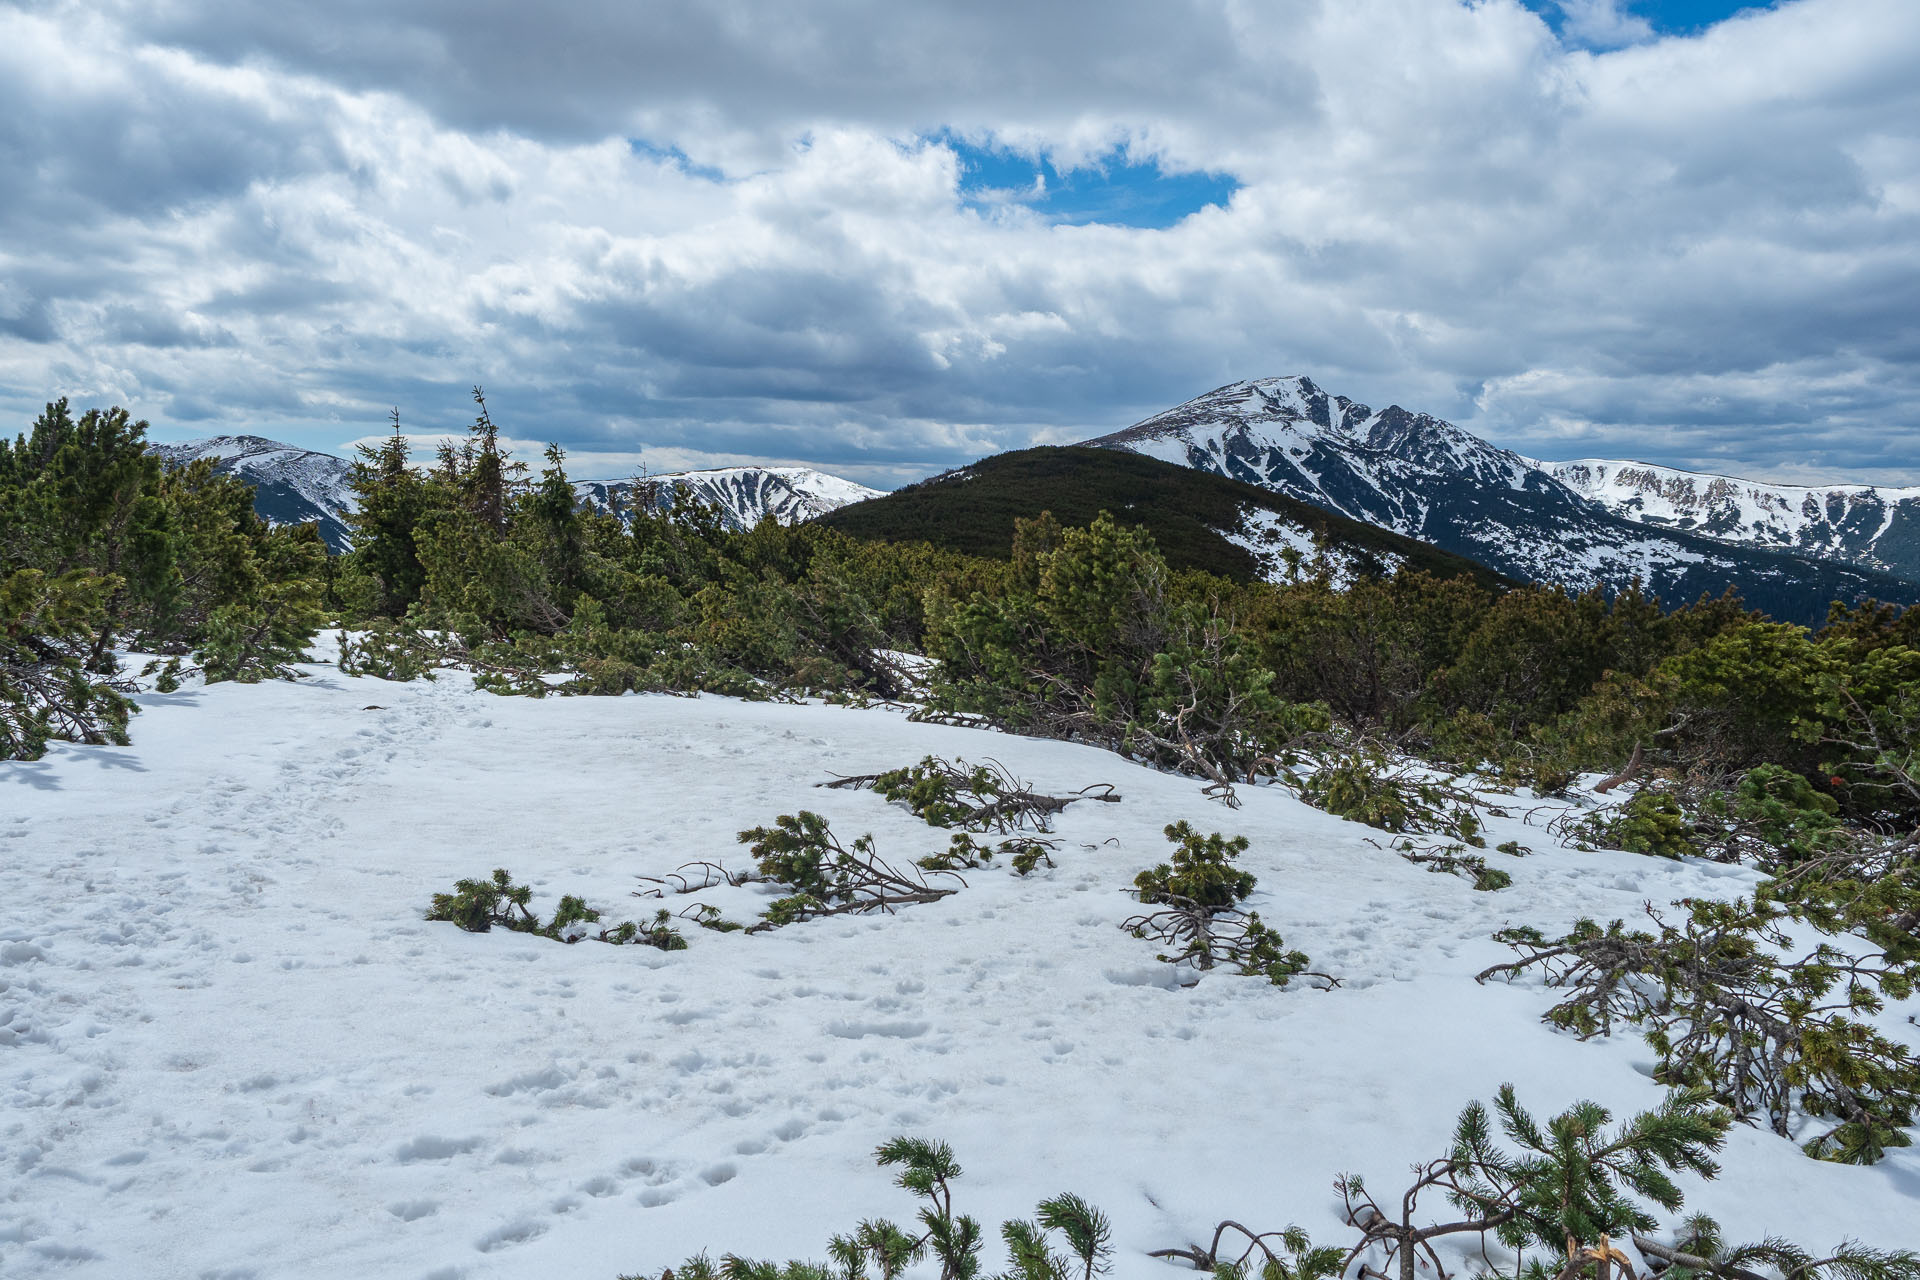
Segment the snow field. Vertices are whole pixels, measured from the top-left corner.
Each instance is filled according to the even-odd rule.
[[[1279,787],[1244,789],[1238,812],[1204,799],[1194,781],[1151,772],[1091,748],[908,722],[897,712],[653,697],[517,700],[475,692],[463,677],[396,685],[314,664],[309,681],[146,696],[131,749],[58,748],[42,762],[0,766],[0,1276],[13,1277],[603,1277],[662,1268],[699,1249],[820,1258],[827,1236],[867,1216],[911,1217],[912,1199],[871,1163],[871,1149],[900,1132],[949,1140],[965,1169],[957,1204],[992,1227],[1062,1189],[1083,1193],[1114,1219],[1119,1278],[1183,1275],[1145,1252],[1204,1238],[1221,1216],[1347,1242],[1330,1182],[1345,1170],[1396,1196],[1409,1163],[1438,1153],[1461,1105],[1510,1080],[1537,1115],[1589,1096],[1623,1113],[1657,1103],[1650,1053],[1635,1033],[1583,1044],[1537,1022],[1552,998],[1534,984],[1476,986],[1471,974],[1511,954],[1488,938],[1501,924],[1635,916],[1647,900],[1743,892],[1753,880],[1737,868],[1557,849],[1521,800],[1487,824],[1489,845],[1517,837],[1532,857],[1487,856],[1516,880],[1497,894],[1405,864],[1378,833],[1309,809]],[[1124,802],[1073,805],[1058,822],[1057,871],[971,871],[960,894],[889,917],[827,919],[751,937],[686,928],[687,952],[470,933],[420,919],[431,894],[502,865],[535,888],[537,910],[573,891],[614,918],[652,916],[638,880],[700,857],[750,865],[734,833],[804,807],[826,814],[843,840],[871,830],[882,855],[902,865],[946,846],[947,836],[869,793],[816,789],[817,781],[914,762],[928,753],[999,761],[1047,791],[1114,782]],[[1170,850],[1160,828],[1177,819],[1248,838],[1260,916],[1346,984],[1333,993],[1176,971],[1116,926],[1138,906],[1122,890]],[[1817,1248],[1850,1236],[1883,1246],[1920,1244],[1920,1158],[1911,1147],[1868,1169],[1818,1164],[1772,1134],[1736,1127],[1719,1181],[1688,1190],[1738,1238],[1781,1232]],[[751,887],[700,894],[744,922],[772,895]]]

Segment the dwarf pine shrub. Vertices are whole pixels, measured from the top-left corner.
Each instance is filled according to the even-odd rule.
[[[1240,905],[1257,883],[1252,874],[1232,864],[1249,845],[1245,837],[1202,836],[1185,821],[1165,827],[1166,838],[1176,846],[1170,861],[1139,873],[1135,880],[1136,897],[1151,910],[1125,920],[1121,926],[1136,937],[1169,944],[1176,949],[1157,956],[1166,963],[1187,964],[1205,972],[1222,963],[1231,965],[1238,974],[1263,976],[1278,987],[1303,973],[1337,986],[1335,978],[1308,971],[1309,958],[1304,952],[1286,949],[1281,935],[1263,923],[1257,913],[1242,911]]]
[[[1577,848],[1609,848],[1673,859],[1699,855],[1701,851],[1693,838],[1693,825],[1674,795],[1644,789],[1620,806],[1584,817],[1572,826],[1568,834]]]
[[[881,1168],[896,1168],[895,1185],[912,1193],[919,1202],[915,1223],[906,1227],[888,1219],[865,1219],[848,1231],[833,1235],[825,1246],[829,1261],[761,1261],[726,1252],[717,1263],[704,1251],[663,1272],[630,1273],[620,1280],[790,1280],[895,1280],[910,1266],[928,1260],[938,1268],[939,1280],[981,1280],[985,1239],[981,1222],[954,1209],[954,1185],[963,1173],[948,1143],[902,1135],[877,1148],[874,1159]],[[1112,1254],[1111,1227],[1104,1213],[1080,1197],[1066,1193],[1040,1202],[1032,1219],[1006,1220],[999,1233],[1010,1260],[999,1280],[1091,1280],[1109,1269]]]
[[[628,921],[595,930],[589,926],[601,924],[602,914],[576,895],[562,895],[551,918],[543,922],[530,908],[531,887],[513,884],[509,871],[497,868],[488,879],[457,880],[453,892],[435,894],[425,919],[449,922],[468,932],[488,932],[496,926],[570,943],[588,939],[618,945],[646,945],[667,951],[684,950],[686,939],[672,926],[670,913],[662,908],[649,924]]]
[[[932,902],[956,892],[965,882],[952,870],[941,866],[930,870],[955,882],[950,885],[931,884],[918,868],[898,869],[879,856],[869,833],[844,846],[821,815],[804,810],[795,815],[779,815],[772,827],[758,827],[738,833],[739,842],[750,845],[760,877],[796,891],[772,903],[752,931],[779,927],[820,916],[877,911],[890,912],[902,905]]]
[[[1302,800],[1342,818],[1393,833],[1440,833],[1476,848],[1485,846],[1480,820],[1473,811],[1471,796],[1446,784],[1414,776],[1409,766],[1392,767],[1382,752],[1364,747],[1339,755],[1297,783]]]
[[[1506,928],[1494,936],[1519,952],[1520,960],[1489,967],[1477,979],[1514,978],[1534,968],[1566,996],[1543,1014],[1543,1021],[1584,1038],[1610,1035],[1616,1020],[1639,1027],[1658,1056],[1655,1077],[1665,1083],[1704,1090],[1743,1120],[1759,1121],[1786,1138],[1813,1121],[1816,1132],[1798,1134],[1808,1155],[1848,1163],[1874,1163],[1890,1148],[1911,1144],[1906,1130],[1920,1114],[1920,1056],[1870,1023],[1887,998],[1903,999],[1914,991],[1914,971],[1881,957],[1859,959],[1824,942],[1798,957],[1789,952],[1775,912],[1763,903],[1688,900],[1677,926],[1649,908],[1654,933],[1583,919],[1568,934],[1551,939],[1531,927]]]

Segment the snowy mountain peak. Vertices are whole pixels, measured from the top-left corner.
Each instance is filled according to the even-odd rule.
[[[1234,382],[1086,445],[1127,450],[1248,482],[1464,555],[1515,578],[1579,588],[1640,581],[1671,602],[1736,587],[1752,605],[1798,621],[1818,621],[1832,598],[1908,600],[1920,597],[1920,497],[1903,507],[1875,494],[1789,492],[1775,485],[1759,496],[1748,483],[1724,477],[1694,477],[1691,489],[1680,472],[1621,463],[1539,464],[1490,443],[1443,419],[1393,405],[1377,413],[1357,401],[1329,393],[1302,375]]]
[[[1516,483],[1529,464],[1515,453],[1497,447],[1441,419],[1393,405],[1377,413],[1365,404],[1325,391],[1304,374],[1234,382],[1093,443],[1168,456],[1150,443],[1180,441],[1224,456],[1277,447],[1303,458],[1318,444],[1340,450],[1368,452],[1428,470],[1475,473],[1491,483]]]
[[[1249,430],[1268,427],[1307,436],[1329,431],[1349,436],[1373,414],[1369,408],[1340,396],[1331,396],[1303,375],[1240,381],[1229,384],[1105,438],[1114,441],[1159,439],[1181,434],[1199,423],[1233,424]]]

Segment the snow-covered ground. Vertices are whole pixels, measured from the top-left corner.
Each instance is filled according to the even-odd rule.
[[[1222,1216],[1346,1243],[1330,1181],[1345,1169],[1395,1193],[1410,1161],[1439,1154],[1458,1108],[1509,1080],[1538,1114],[1589,1096],[1625,1113],[1661,1098],[1637,1035],[1583,1044],[1536,1021],[1550,997],[1533,984],[1476,986],[1472,973],[1510,954],[1487,936],[1502,923],[1636,915],[1644,901],[1743,891],[1747,872],[1622,854],[1565,852],[1518,816],[1490,820],[1490,843],[1518,837],[1533,856],[1488,855],[1516,881],[1497,894],[1418,869],[1275,786],[1248,791],[1238,812],[1203,799],[1196,782],[1140,769],[1094,749],[907,722],[898,712],[647,696],[530,701],[479,694],[460,676],[400,686],[316,666],[300,685],[220,686],[145,698],[132,749],[57,748],[43,761],[0,768],[0,1276],[22,1277],[599,1277],[664,1267],[701,1248],[819,1258],[827,1236],[865,1216],[911,1217],[912,1203],[869,1159],[873,1146],[902,1132],[950,1140],[966,1169],[957,1204],[992,1227],[1062,1189],[1083,1193],[1113,1217],[1121,1280],[1184,1274],[1145,1251],[1200,1240]],[[1124,803],[1075,805],[1061,820],[1057,871],[979,870],[959,895],[889,917],[817,921],[754,937],[689,929],[683,953],[463,931],[421,919],[430,894],[501,865],[537,888],[536,907],[575,891],[614,914],[651,915],[638,880],[700,857],[748,865],[734,832],[806,806],[901,862],[944,847],[947,837],[870,793],[815,789],[825,777],[907,764],[928,753],[995,759],[1051,790],[1114,782]],[[1346,984],[1332,993],[1211,974],[1191,988],[1119,927],[1133,874],[1165,856],[1164,823],[1246,834],[1260,915]],[[1743,1127],[1732,1133],[1719,1182],[1689,1186],[1689,1207],[1718,1215],[1736,1238],[1782,1233],[1817,1248],[1850,1236],[1887,1247],[1920,1241],[1920,1153],[1910,1148],[1869,1169],[1815,1163],[1781,1138]],[[744,918],[755,890],[734,890],[727,913]]]

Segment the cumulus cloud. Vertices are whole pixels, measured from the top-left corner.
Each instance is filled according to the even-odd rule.
[[[1564,36],[1573,41],[1599,48],[1614,48],[1651,39],[1654,33],[1650,21],[1625,9],[1622,0],[1557,0]]]
[[[1300,371],[1355,399],[1429,409],[1538,456],[1622,454],[1719,469],[1920,478],[1920,88],[1920,10],[1906,0],[1796,0],[1680,38],[1650,38],[1617,3],[1566,0],[1561,38],[1515,0],[1109,0],[1103,3],[561,5],[345,1],[319,5],[0,4],[0,164],[34,179],[0,187],[0,408],[18,419],[50,395],[127,403],[171,436],[249,429],[334,448],[377,429],[391,404],[423,435],[460,427],[474,382],[516,438],[560,441],[589,470],[800,460],[883,485],[1003,448],[1103,433],[1234,378]],[[954,140],[1019,149],[1064,170],[1115,154],[1234,179],[1232,198],[1163,228],[1058,224],[1013,191],[1001,202],[968,187]]]

